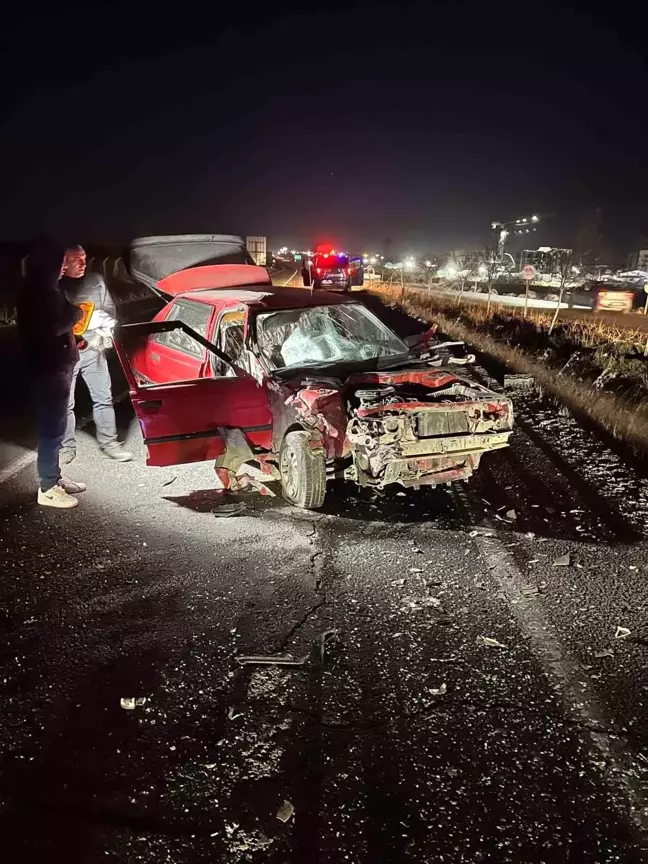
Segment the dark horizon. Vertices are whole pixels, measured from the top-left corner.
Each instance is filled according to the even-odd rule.
[[[648,241],[648,161],[642,133],[642,106],[648,80],[638,35],[617,8],[615,20],[545,2],[524,7],[502,4],[492,8],[469,2],[452,5],[335,4],[331,12],[300,12],[285,6],[243,18],[236,9],[204,19],[194,13],[179,21],[116,4],[86,13],[72,5],[56,12],[24,14],[14,9],[4,33],[3,80],[11,82],[3,115],[2,158],[7,168],[0,211],[0,237],[19,240],[45,229],[90,242],[123,243],[140,234],[205,231],[268,235],[271,245],[311,246],[323,236],[355,251],[378,250],[389,237],[394,249],[420,254],[484,245],[492,219],[506,220],[536,212],[554,213],[538,233],[538,244],[572,245],[579,225],[601,206],[606,247],[619,260]]]

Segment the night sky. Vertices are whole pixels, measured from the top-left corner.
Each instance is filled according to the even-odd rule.
[[[136,234],[202,231],[268,234],[272,242],[305,247],[324,237],[352,251],[380,250],[388,237],[393,249],[419,253],[483,244],[490,221],[548,212],[536,241],[566,245],[596,206],[602,207],[605,241],[612,255],[621,256],[648,240],[648,75],[642,53],[643,27],[618,3],[601,13],[521,0],[517,3],[328,4],[329,11],[269,4],[262,15],[244,3],[232,4],[227,12],[184,4],[141,6],[116,3],[41,13],[32,3],[3,21],[0,239],[23,239],[44,229],[91,242],[124,242]]]

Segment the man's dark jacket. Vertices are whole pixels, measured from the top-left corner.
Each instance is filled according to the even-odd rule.
[[[69,302],[59,285],[61,266],[66,249],[52,241],[44,240],[36,244],[27,260],[26,275],[17,306],[17,322],[28,365],[36,373],[70,373],[78,359],[78,350],[72,328],[82,316],[81,310]]]

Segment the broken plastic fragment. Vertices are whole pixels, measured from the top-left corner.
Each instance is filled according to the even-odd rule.
[[[606,648],[594,652],[594,658],[601,658],[614,656],[612,649]]]
[[[553,562],[553,566],[570,566],[571,562],[571,556],[569,552],[568,552],[558,558]]]
[[[615,636],[616,639],[621,639],[625,638],[631,634],[631,630],[625,627],[619,626],[616,627]]]
[[[419,574],[425,572],[420,568],[414,567],[410,567],[409,570],[410,573]]]
[[[447,686],[445,682],[437,688],[428,688],[430,694],[437,696],[438,695],[445,695],[447,691]]]
[[[511,509],[507,511],[505,515],[507,520],[511,521],[515,521],[517,517],[516,511],[513,509]]]
[[[476,644],[491,647],[506,648],[507,646],[503,644],[496,639],[489,637],[479,635],[476,639]]]
[[[143,706],[147,702],[146,697],[122,697],[120,700],[121,707],[125,710],[133,710],[137,707]]]
[[[283,804],[279,809],[276,815],[277,819],[285,823],[290,820],[294,813],[294,807],[292,803],[288,800],[284,800]]]

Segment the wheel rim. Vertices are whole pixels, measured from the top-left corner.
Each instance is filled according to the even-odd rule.
[[[282,452],[281,457],[281,476],[283,489],[287,497],[293,499],[297,497],[298,489],[298,479],[297,460],[294,451],[289,447],[285,447]]]

